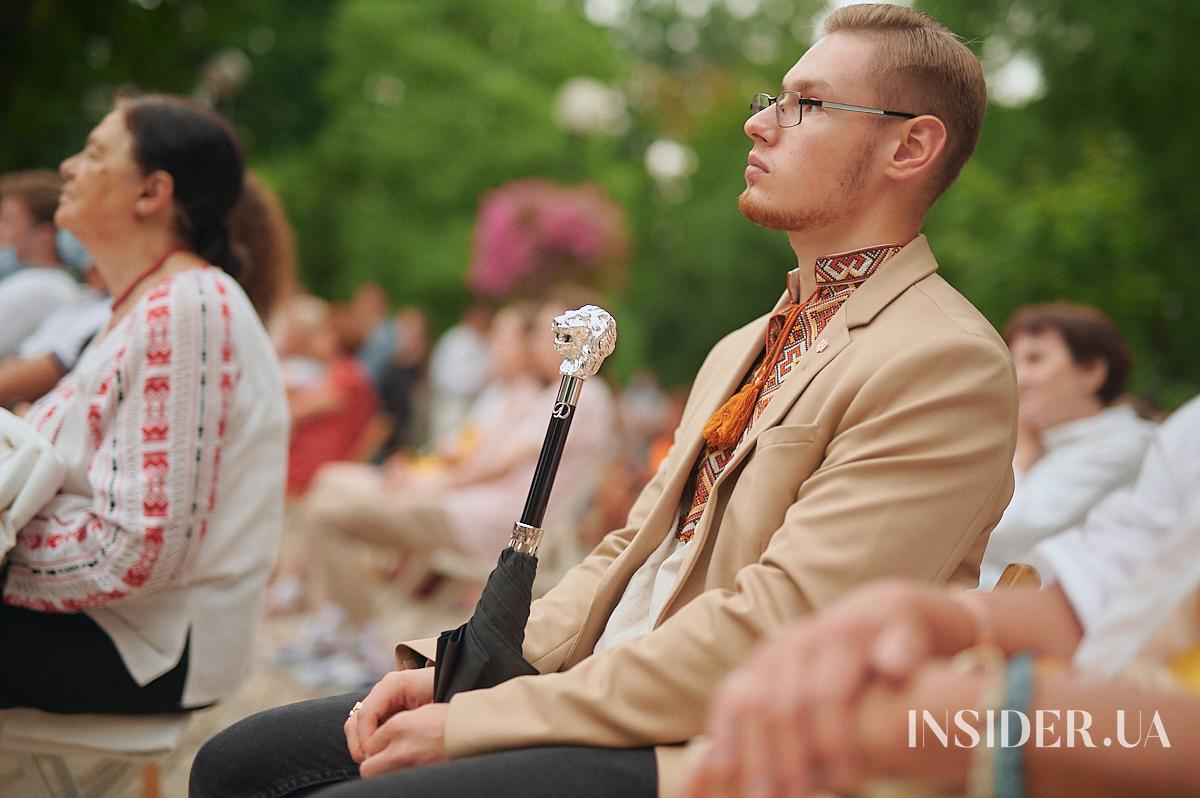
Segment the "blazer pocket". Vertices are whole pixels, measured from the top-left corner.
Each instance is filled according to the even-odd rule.
[[[803,424],[781,425],[766,430],[758,437],[756,445],[759,449],[781,444],[798,443],[809,443],[815,440],[819,427],[819,423]]]

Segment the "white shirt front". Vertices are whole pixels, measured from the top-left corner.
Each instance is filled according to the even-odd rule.
[[[673,533],[667,536],[656,550],[635,572],[609,618],[604,631],[594,647],[595,654],[650,632],[674,589],[687,554],[687,542],[678,540]],[[678,524],[678,516],[670,529],[675,530]]]
[[[1129,406],[1121,405],[1108,408],[1095,415],[1061,424],[1045,431],[1043,437],[1044,453],[1026,472],[1018,473],[1013,497],[1002,518],[992,532],[980,568],[980,589],[992,589],[1008,564],[1028,562],[1032,549],[1042,540],[1082,522],[1091,508],[1112,491],[1134,480],[1154,430],[1154,425],[1138,417]]]

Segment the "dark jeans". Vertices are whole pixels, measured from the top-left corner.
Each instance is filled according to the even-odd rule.
[[[356,693],[284,706],[246,718],[210,739],[196,756],[191,773],[189,798],[280,798],[284,796],[319,796],[323,798],[392,798],[403,795],[424,798],[468,798],[473,795],[494,798],[557,798],[561,796],[620,796],[624,798],[654,798],[657,775],[653,749],[613,749],[569,746],[534,748],[489,754],[358,780],[358,767],[349,756],[342,725],[351,707],[366,694]]]
[[[144,686],[139,686],[128,671],[114,643],[96,623],[84,614],[50,614],[11,606],[0,601],[0,708],[29,707],[60,713],[150,714],[179,712],[187,672],[188,650],[186,646],[180,661],[173,669]]]

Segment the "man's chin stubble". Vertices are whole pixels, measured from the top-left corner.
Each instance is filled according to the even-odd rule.
[[[827,210],[778,210],[764,206],[749,197],[749,188],[739,196],[738,202],[739,210],[750,221],[764,228],[789,232],[801,232],[807,230],[818,229],[834,222],[834,214]]]

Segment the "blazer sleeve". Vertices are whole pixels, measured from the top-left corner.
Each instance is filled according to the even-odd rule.
[[[1016,397],[1010,362],[996,341],[961,333],[946,340],[922,340],[886,358],[864,383],[839,421],[821,464],[805,481],[759,560],[740,571],[732,589],[711,589],[687,604],[650,633],[581,661],[570,670],[514,679],[493,688],[459,694],[451,701],[446,731],[447,750],[452,758],[511,748],[556,744],[628,747],[680,743],[701,732],[713,688],[764,635],[823,606],[857,585],[888,574],[928,582],[948,579],[983,532],[995,524],[1012,491],[1011,459],[1015,440]]]

